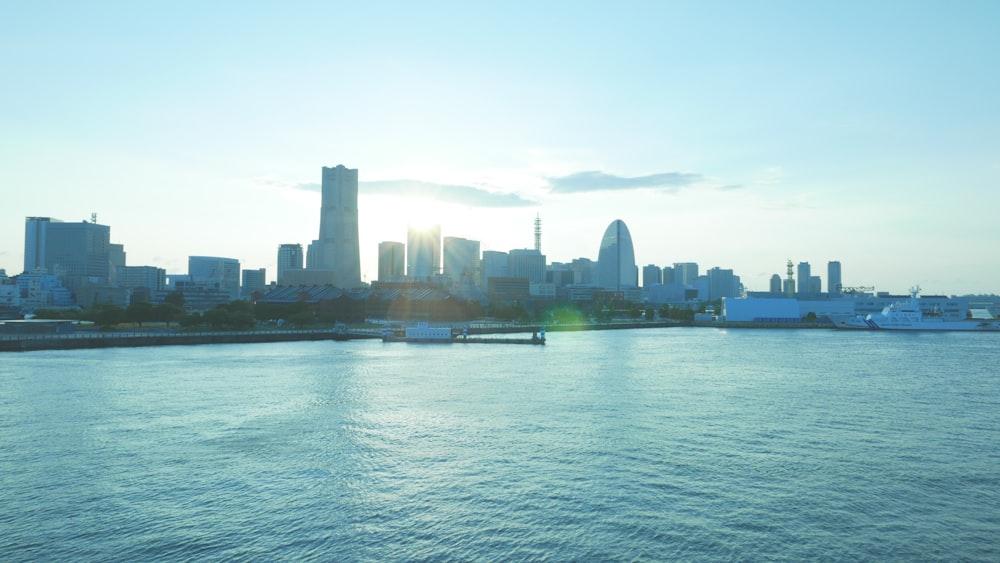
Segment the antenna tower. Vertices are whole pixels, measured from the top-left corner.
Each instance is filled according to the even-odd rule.
[[[541,220],[538,214],[536,212],[536,217],[534,223],[534,246],[536,251],[541,252],[541,237],[542,233],[541,228]]]
[[[91,222],[95,224],[97,223],[97,214],[96,212],[92,212],[91,215]]]

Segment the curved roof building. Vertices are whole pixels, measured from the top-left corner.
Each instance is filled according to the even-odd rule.
[[[602,239],[598,258],[597,271],[597,285],[605,289],[619,290],[625,287],[637,287],[637,273],[632,240],[628,228],[622,220],[615,220],[607,228]]]

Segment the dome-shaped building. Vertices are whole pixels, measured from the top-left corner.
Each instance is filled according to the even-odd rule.
[[[607,228],[602,239],[598,258],[597,271],[597,286],[606,289],[619,290],[629,287],[638,287],[637,272],[632,240],[628,228],[622,220],[615,220]]]

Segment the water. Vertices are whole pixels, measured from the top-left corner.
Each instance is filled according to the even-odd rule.
[[[0,561],[118,560],[375,561],[940,560],[1000,560],[1000,334],[913,334],[677,328],[583,333],[549,333],[549,346],[383,344],[375,341],[318,342],[38,352],[0,355]]]

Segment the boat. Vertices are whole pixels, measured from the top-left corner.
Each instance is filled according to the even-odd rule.
[[[946,319],[937,312],[924,313],[920,306],[918,295],[921,288],[915,287],[910,290],[910,299],[894,302],[887,306],[879,313],[858,316],[839,321],[835,326],[843,329],[918,331],[1000,331],[1000,319]]]

